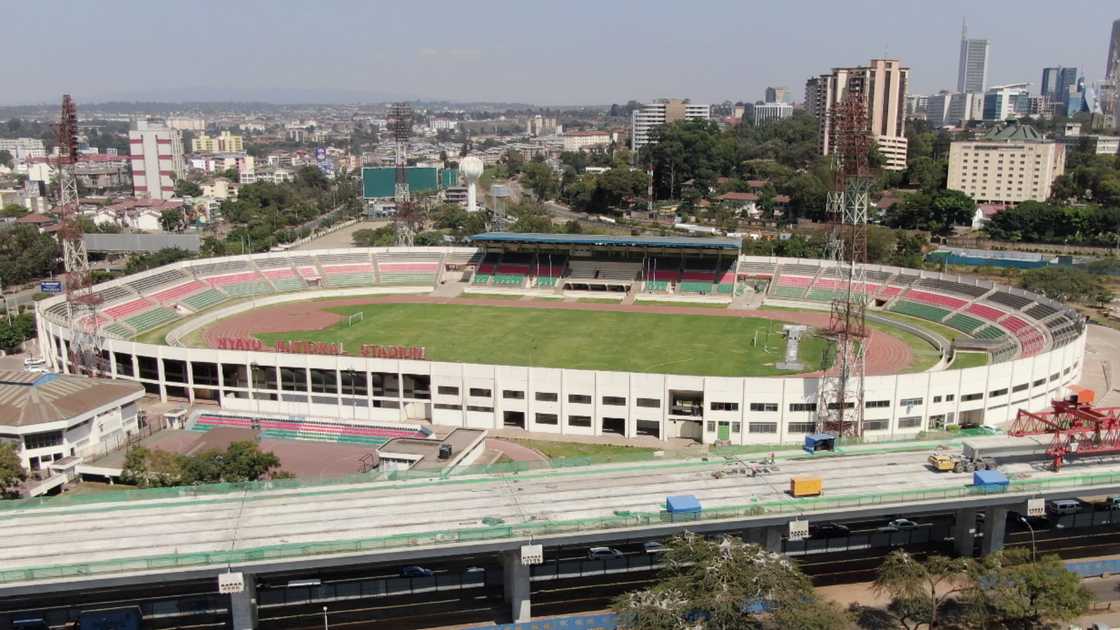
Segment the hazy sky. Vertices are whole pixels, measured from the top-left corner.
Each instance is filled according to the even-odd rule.
[[[1023,0],[1016,2],[869,0],[643,0],[567,0],[546,3],[533,0],[398,0],[247,1],[243,0],[3,0],[0,5],[4,23],[0,67],[0,104],[54,102],[67,90],[81,103],[114,99],[206,100],[272,97],[276,100],[329,101],[408,97],[557,104],[601,104],[668,96],[691,97],[694,101],[757,100],[767,85],[787,85],[800,101],[805,79],[837,65],[856,65],[884,55],[900,58],[912,68],[912,95],[955,86],[961,17],[967,16],[970,35],[991,39],[990,83],[1039,82],[1043,65],[1077,65],[1090,81],[1102,77],[1111,23],[1120,16],[1117,0]]]

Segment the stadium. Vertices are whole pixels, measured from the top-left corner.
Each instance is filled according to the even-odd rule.
[[[744,445],[798,442],[815,427],[822,374],[831,369],[830,342],[824,334],[830,302],[842,286],[841,270],[827,261],[742,256],[736,239],[491,233],[474,236],[469,247],[379,248],[277,252],[180,262],[97,285],[96,329],[103,338],[101,364],[113,377],[138,382],[149,394],[236,411],[236,423],[259,425],[253,418],[283,418],[286,435],[356,439],[371,427],[439,425],[480,429],[515,427],[534,434],[647,436]],[[868,340],[863,433],[867,440],[902,439],[955,425],[1001,425],[1022,408],[1041,410],[1080,379],[1087,330],[1080,314],[1041,296],[975,279],[871,264],[865,270],[872,333]],[[38,302],[39,331],[46,360],[57,371],[71,372],[65,297],[57,296]],[[807,326],[791,365],[783,330],[788,325]]]

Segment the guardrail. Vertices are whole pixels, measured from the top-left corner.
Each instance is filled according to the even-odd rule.
[[[804,499],[784,499],[754,502],[744,505],[709,509],[685,519],[663,512],[624,512],[598,518],[524,522],[517,524],[415,533],[303,544],[283,544],[236,550],[163,555],[6,570],[0,571],[0,583],[49,580],[112,573],[225,565],[261,561],[356,553],[414,547],[542,537],[548,535],[693,522],[709,522],[745,517],[755,517],[942,500],[998,494],[1033,495],[1045,490],[1078,487],[1120,485],[1120,473],[1102,473],[1044,480],[1018,480],[1005,487],[986,488],[971,486]]]

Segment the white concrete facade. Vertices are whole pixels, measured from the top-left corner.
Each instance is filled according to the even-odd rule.
[[[171,199],[174,195],[174,181],[183,177],[184,169],[183,150],[181,132],[156,122],[138,121],[129,133],[130,151],[132,165],[134,196],[164,200]]]

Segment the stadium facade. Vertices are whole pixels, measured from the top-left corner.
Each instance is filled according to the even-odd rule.
[[[151,395],[219,403],[224,409],[310,418],[339,418],[357,423],[426,420],[441,425],[481,428],[520,427],[532,432],[584,436],[611,435],[689,438],[707,443],[760,444],[798,441],[814,426],[819,377],[721,377],[457,363],[386,357],[416,357],[415,350],[338,354],[300,354],[260,348],[215,349],[182,345],[179,341],[211,322],[266,305],[327,297],[430,292],[445,279],[484,265],[486,253],[476,248],[373,248],[275,253],[181,262],[98,285],[107,364],[114,377],[139,382]],[[1080,379],[1086,342],[1084,322],[1065,307],[1039,296],[971,279],[893,267],[868,266],[878,307],[932,320],[969,332],[978,345],[987,345],[994,362],[978,367],[871,376],[866,379],[865,437],[873,441],[911,437],[922,431],[959,423],[997,425],[1012,419],[1019,408],[1042,410]],[[737,284],[766,279],[766,300],[780,305],[825,306],[836,275],[823,261],[742,256],[729,263]],[[40,336],[49,364],[67,372],[69,333],[62,296],[38,303]],[[581,286],[574,257],[560,272],[550,257],[547,276],[525,278],[520,288],[561,291],[556,278]],[[640,262],[632,290],[639,290],[649,267]],[[143,342],[144,331],[159,332],[160,343]]]

